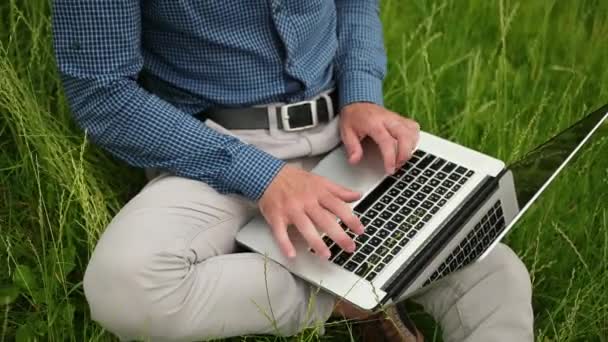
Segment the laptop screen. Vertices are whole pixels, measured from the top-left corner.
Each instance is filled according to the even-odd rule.
[[[524,209],[526,205],[533,200],[563,167],[576,153],[580,152],[579,149],[598,128],[602,134],[607,134],[608,130],[608,122],[604,122],[608,116],[608,106],[604,106],[598,110],[588,115],[551,139],[528,153],[520,160],[509,166],[513,174],[518,202],[520,208]],[[603,127],[600,126],[604,121]]]

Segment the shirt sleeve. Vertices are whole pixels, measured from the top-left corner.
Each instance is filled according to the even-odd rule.
[[[55,0],[53,6],[54,48],[66,95],[76,121],[91,140],[119,158],[134,166],[165,169],[177,175],[206,182],[220,193],[239,193],[252,200],[257,200],[284,164],[284,162],[234,137],[217,132],[192,116],[142,88],[136,81],[143,64],[141,49],[141,17],[140,0],[71,1],[67,0]]]
[[[380,19],[379,0],[336,0],[337,15],[338,47],[335,66],[337,87],[339,94],[340,108],[350,103],[357,102],[370,102],[383,105],[382,83],[386,73],[386,55],[383,40],[382,25]]]

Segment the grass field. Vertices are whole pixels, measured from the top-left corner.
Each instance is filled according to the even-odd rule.
[[[391,70],[385,84],[386,106],[417,119],[425,130],[508,161],[516,160],[527,150],[608,101],[608,1],[598,0],[455,1],[385,0],[382,13]],[[45,0],[7,0],[0,2],[0,340],[83,341],[112,340],[111,336],[90,320],[81,287],[82,272],[97,238],[118,208],[143,184],[143,173],[129,168],[88,144],[72,122],[54,64],[50,35],[49,2]],[[559,178],[507,240],[529,268],[534,284],[535,333],[538,341],[608,341],[608,157],[608,137],[594,140],[594,150],[584,154]],[[328,323],[325,340],[349,341],[348,325],[342,322]],[[416,314],[430,342],[439,333],[423,314]],[[319,337],[308,331],[294,340],[313,341]]]

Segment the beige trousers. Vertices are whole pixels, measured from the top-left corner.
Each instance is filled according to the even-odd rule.
[[[137,339],[182,341],[203,340],[249,334],[293,335],[305,328],[318,327],[322,333],[322,325],[331,314],[335,301],[332,295],[316,289],[289,273],[285,268],[255,253],[244,252],[236,253],[235,234],[257,211],[256,204],[236,195],[221,195],[204,183],[163,173],[150,175],[152,179],[118,214],[104,232],[94,251],[84,277],[84,290],[94,320],[124,340]],[[442,326],[445,341],[532,341],[533,335],[530,280],[524,265],[508,247],[500,245],[485,260],[447,277],[420,291],[412,299],[422,304]],[[224,133],[234,134],[268,152],[308,170],[315,166],[322,154],[335,147],[339,141],[337,120],[307,132],[294,133],[266,130],[228,132],[208,121],[209,126]]]

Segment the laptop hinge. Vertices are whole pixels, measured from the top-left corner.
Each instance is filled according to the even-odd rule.
[[[382,288],[387,294],[380,303],[385,304],[388,300],[398,298],[401,293],[416,280],[416,279],[450,241],[450,238],[456,235],[470,218],[475,214],[478,209],[498,187],[500,177],[486,177],[465,199],[460,207],[452,213],[436,231],[435,235],[428,239],[427,243],[419,249],[417,253],[410,261],[406,263],[387,281],[386,285]]]

